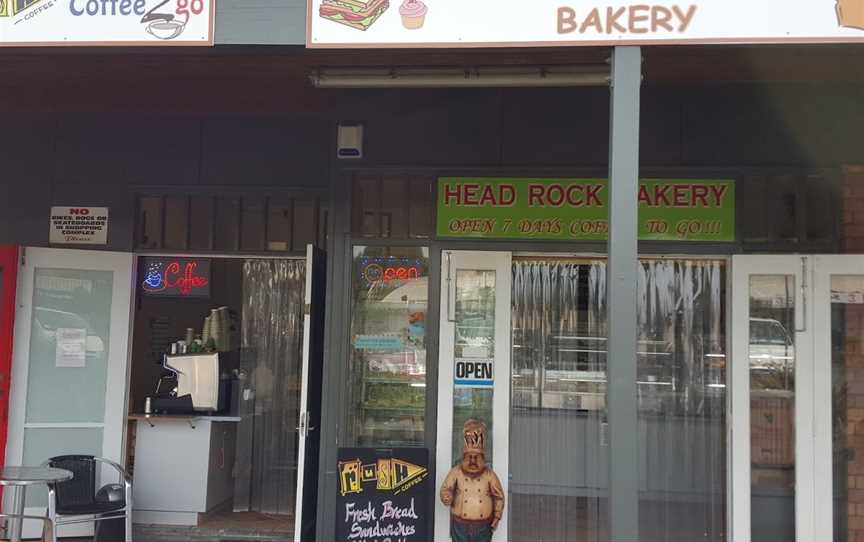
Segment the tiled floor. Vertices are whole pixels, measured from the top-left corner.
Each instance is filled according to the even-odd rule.
[[[242,512],[238,513],[226,513],[209,517],[199,528],[211,531],[252,531],[278,534],[282,533],[287,534],[293,533],[294,526],[293,515],[274,515],[255,512]]]
[[[181,540],[193,540],[202,542],[217,541],[240,541],[292,542],[293,538],[293,517],[285,515],[271,515],[252,512],[228,513],[211,516],[198,527],[177,527],[137,525],[135,531],[135,542],[173,542]]]
[[[133,532],[134,542],[179,542],[183,541],[204,542],[293,542],[293,517],[288,515],[271,515],[252,512],[244,513],[227,513],[215,515],[197,527],[135,525]],[[62,542],[93,542],[93,538],[65,538]]]

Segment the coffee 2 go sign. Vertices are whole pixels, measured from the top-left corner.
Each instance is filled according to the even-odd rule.
[[[0,0],[0,45],[193,45],[213,45],[214,0]]]

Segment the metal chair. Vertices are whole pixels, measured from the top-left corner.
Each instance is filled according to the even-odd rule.
[[[48,490],[48,519],[52,526],[50,542],[56,542],[58,526],[63,525],[93,522],[124,518],[125,522],[125,542],[132,542],[132,480],[128,473],[117,463],[103,458],[84,455],[66,455],[52,458],[46,462],[45,466],[64,469],[72,472],[74,476],[72,480],[49,485]],[[123,501],[104,502],[97,500],[97,472],[102,464],[113,468],[119,475],[119,484],[123,486],[124,497]]]
[[[5,514],[0,514],[0,519],[3,523],[2,527],[0,527],[0,541],[6,542],[10,540],[9,530],[10,526],[10,520],[15,519],[23,521],[28,520],[37,521],[43,523],[43,531],[42,542],[50,542],[56,539],[53,534],[53,527],[50,521],[47,517],[21,515]]]

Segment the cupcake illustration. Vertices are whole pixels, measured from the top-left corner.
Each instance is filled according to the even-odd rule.
[[[404,0],[399,9],[400,14],[402,18],[403,26],[407,29],[419,29],[423,27],[428,9],[426,5],[420,0]]]
[[[837,0],[836,5],[836,10],[838,22],[841,27],[860,29],[864,30],[864,0]]]

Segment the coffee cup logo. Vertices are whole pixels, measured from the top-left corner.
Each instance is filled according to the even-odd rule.
[[[836,5],[836,11],[839,25],[842,27],[864,30],[864,0],[837,0]]]

